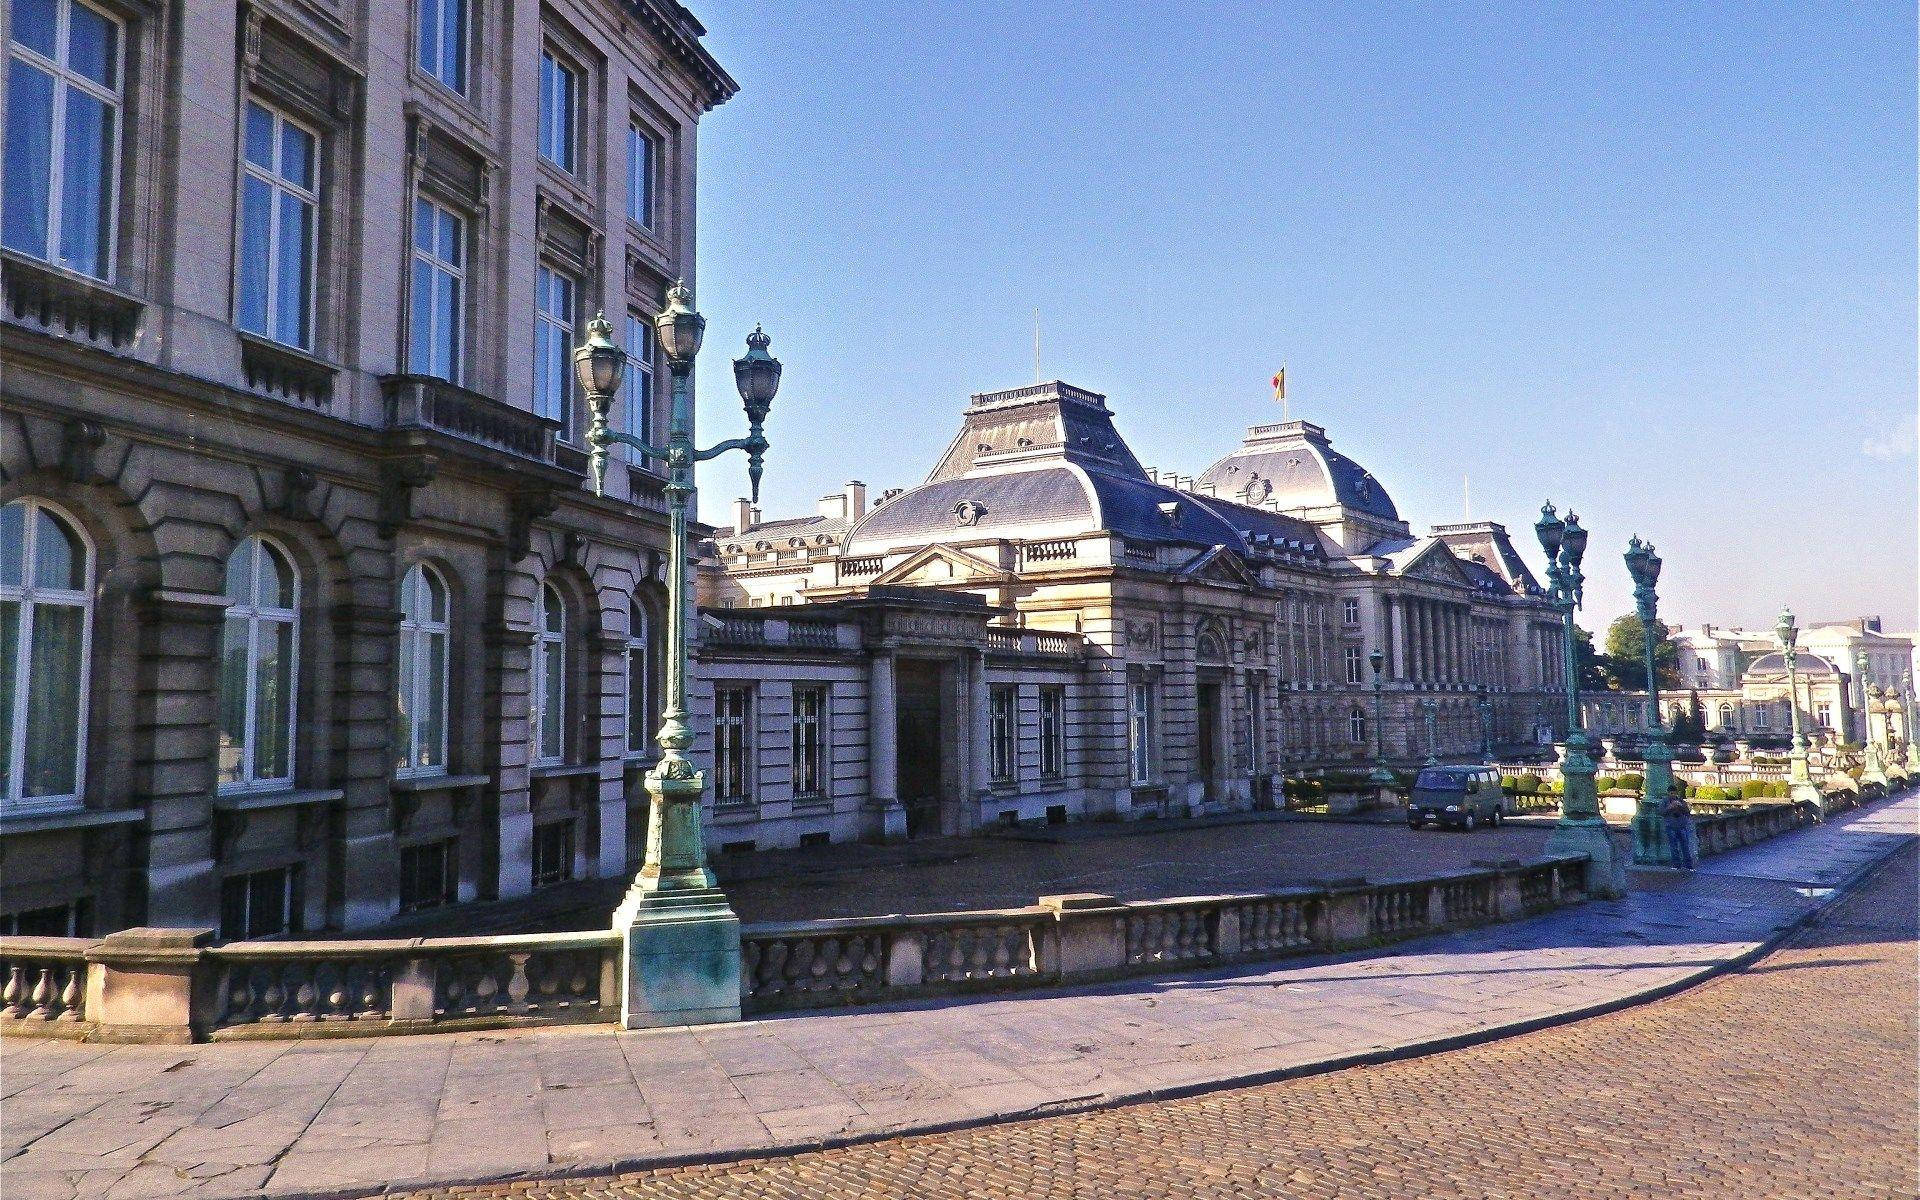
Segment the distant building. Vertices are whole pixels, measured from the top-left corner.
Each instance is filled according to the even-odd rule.
[[[770,520],[738,503],[731,524],[715,530],[701,584],[704,621],[695,699],[712,788],[710,818],[718,844],[761,847],[894,834],[961,833],[990,822],[1216,811],[1271,802],[1285,774],[1369,767],[1377,737],[1394,763],[1477,756],[1484,736],[1496,750],[1540,746],[1562,732],[1560,622],[1499,523],[1476,521],[1414,534],[1379,479],[1333,448],[1323,428],[1300,420],[1260,427],[1197,478],[1146,470],[1120,435],[1105,397],[1058,382],[972,396],[955,437],[922,484],[871,503],[857,482],[808,515]],[[1384,729],[1376,728],[1368,655],[1384,654]],[[1424,704],[1433,704],[1436,745],[1429,742]]]

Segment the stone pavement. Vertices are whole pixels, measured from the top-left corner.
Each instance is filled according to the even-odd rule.
[[[1920,1194],[1914,1078],[1917,854],[1911,844],[1832,911],[1755,964],[1660,1002],[1455,1051],[1192,1097],[735,1163],[689,1166],[568,1180],[540,1179],[452,1188],[409,1200],[726,1200],[865,1197],[929,1200],[1033,1200],[1038,1197],[1322,1197],[1443,1200],[1645,1200],[1649,1197],[1725,1200],[1852,1200]]]
[[[790,1015],[728,1026],[622,1033],[599,1029],[157,1047],[11,1041],[4,1046],[0,1181],[9,1200],[49,1196],[219,1196],[324,1193],[720,1158],[1103,1105],[1317,1071],[1515,1032],[1664,993],[1750,957],[1915,835],[1920,797],[1911,795],[1712,860],[1699,874],[1647,873],[1629,898],[1559,911],[1533,920],[1413,941],[1379,957],[1300,960],[1061,992]]]

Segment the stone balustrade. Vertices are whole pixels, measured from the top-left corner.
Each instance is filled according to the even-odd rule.
[[[1696,817],[1694,824],[1698,855],[1705,858],[1773,837],[1813,822],[1817,816],[1810,804],[1780,802],[1750,806],[1738,810]]]
[[[57,937],[14,937],[4,939],[4,947],[0,949],[0,1020],[9,1029],[17,1023],[43,1023],[51,1026],[51,1032],[60,1032],[62,1026],[74,1026],[86,1018],[87,965],[85,959],[87,940]]]

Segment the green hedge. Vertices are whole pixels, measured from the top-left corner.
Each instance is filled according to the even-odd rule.
[[[1769,786],[1768,781],[1758,780],[1748,780],[1740,785],[1739,794],[1744,799],[1757,799],[1769,795]]]
[[[1598,791],[1604,793],[1615,789],[1619,784],[1615,777],[1604,775],[1596,777],[1595,784]]]
[[[1638,773],[1624,773],[1616,781],[1616,786],[1620,788],[1639,792],[1644,786],[1644,777]]]

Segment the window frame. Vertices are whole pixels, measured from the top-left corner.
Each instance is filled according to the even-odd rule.
[[[96,550],[84,527],[61,506],[37,496],[27,495],[8,500],[0,509],[20,504],[23,517],[20,584],[0,584],[0,599],[20,605],[15,632],[14,696],[0,700],[11,705],[11,736],[0,752],[8,755],[7,791],[0,795],[0,811],[18,814],[83,808],[86,789],[87,738],[93,677],[91,637],[93,629]],[[30,689],[33,617],[43,603],[81,609],[78,700],[75,730],[73,793],[30,797],[24,795],[28,725],[26,719]],[[83,555],[82,589],[44,589],[33,582],[37,560],[38,515],[41,510],[77,538]],[[46,591],[54,594],[50,600],[40,598]]]
[[[824,800],[831,795],[830,735],[831,731],[831,688],[826,683],[810,683],[793,686],[790,716],[790,779],[792,798],[795,802]]]
[[[1368,740],[1368,719],[1365,710],[1361,705],[1350,705],[1348,716],[1350,741],[1354,744],[1364,746]]]
[[[457,6],[459,13],[459,28],[454,40],[458,58],[458,82],[451,81],[424,61],[429,41],[425,26],[426,0],[418,0],[415,6],[414,35],[415,41],[414,66],[423,75],[462,99],[469,99],[472,74],[473,6],[468,0],[434,0],[442,15],[442,21],[435,27],[433,42],[442,56],[447,52],[444,36],[444,15],[449,5]]]
[[[1357,646],[1345,646],[1343,650],[1343,660],[1345,669],[1346,681],[1350,686],[1357,686],[1364,683],[1364,671],[1365,661],[1362,649]]]
[[[292,790],[297,773],[302,629],[301,610],[303,591],[298,561],[281,541],[261,532],[244,536],[234,549],[250,545],[253,551],[251,599],[246,603],[234,602],[227,607],[223,619],[221,654],[224,659],[225,623],[241,616],[247,622],[247,648],[245,657],[244,738],[241,748],[241,777],[233,781],[218,781],[216,789],[221,795]],[[290,655],[288,678],[287,764],[285,776],[262,777],[256,772],[259,747],[257,682],[261,631],[264,624],[288,624]],[[288,566],[292,593],[290,606],[263,606],[258,603],[261,556],[269,547],[283,558]],[[215,686],[219,697],[224,671]],[[216,719],[216,757],[219,751]]]
[[[328,145],[325,132],[316,125],[293,115],[285,106],[249,90],[241,96],[237,154],[237,193],[234,212],[233,245],[234,251],[232,321],[241,332],[308,354],[318,353],[319,248],[326,231],[322,189]],[[280,219],[281,207],[276,198],[285,192],[310,206],[313,223],[312,236],[306,248],[304,309],[305,343],[285,341],[274,331],[278,318]],[[266,185],[276,200],[270,205],[265,286],[264,330],[249,329],[243,322],[244,296],[243,269],[247,182],[252,177]],[[312,189],[301,188],[281,174],[282,126],[292,126],[312,138]],[[274,119],[274,164],[271,175],[248,159],[246,149],[248,107],[259,107]]]
[[[1008,784],[1017,783],[1019,772],[1018,743],[1018,687],[1013,684],[995,684],[989,689],[989,710],[990,748],[989,771],[991,782]]]
[[[399,866],[397,890],[400,913],[418,912],[449,906],[459,902],[459,838],[455,836],[424,842],[402,845],[399,849]],[[409,877],[408,856],[439,851],[441,887],[438,898],[422,899],[417,896],[410,904],[407,897]]]
[[[539,108],[536,138],[538,158],[573,179],[581,179],[580,165],[582,146],[582,112],[585,96],[584,80],[587,72],[570,57],[547,42],[542,45],[537,86]],[[565,163],[550,155],[556,131],[550,127],[550,112],[561,111],[549,107],[550,94],[549,63],[555,76],[565,75],[568,85],[564,109],[566,120]]]
[[[0,89],[9,89],[15,57],[52,76],[55,86],[49,121],[49,169],[47,198],[47,252],[43,257],[9,244],[8,250],[78,275],[111,284],[116,280],[124,144],[128,102],[125,95],[128,73],[130,23],[120,15],[86,0],[56,0],[55,60],[14,39],[9,1],[9,25],[4,54],[6,66],[0,73]],[[64,202],[67,88],[75,87],[110,107],[114,115],[112,141],[105,158],[107,176],[102,197],[106,220],[102,236],[102,271],[97,274],[65,264],[59,251]],[[111,25],[115,35],[115,86],[109,90],[71,69],[71,8],[76,5],[87,9]],[[14,118],[9,104],[8,119]]]
[[[471,267],[471,222],[468,214],[416,188],[411,218],[406,285],[409,291],[406,328],[407,372],[439,378],[459,386],[466,382],[468,280]],[[422,362],[422,348],[415,343],[416,313],[423,296],[417,278],[423,268],[430,275],[437,273],[453,280],[452,310],[447,314],[446,337],[452,344],[449,375],[441,376],[431,368],[431,346],[425,354],[429,362]],[[455,222],[455,245],[462,261],[453,264],[439,257],[435,249],[422,249],[420,221],[423,207]],[[438,327],[430,327],[430,333],[438,338]],[[429,290],[427,298],[430,307],[434,298]]]
[[[221,940],[227,942],[277,937],[303,931],[303,914],[302,869],[300,863],[224,875],[220,882],[220,924]],[[255,880],[274,874],[281,874],[281,928],[258,934],[253,933],[253,884]],[[239,885],[245,898],[244,927],[237,937],[229,936],[226,919],[228,889]]]
[[[574,440],[574,393],[571,366],[571,352],[580,327],[582,285],[579,278],[558,265],[543,260],[536,266],[536,290],[533,410],[535,415],[559,422],[558,436],[569,443]],[[544,327],[550,341],[558,339],[558,397],[547,396],[549,403],[543,407],[543,385],[555,363],[542,360],[539,342]],[[566,284],[568,302],[564,322],[549,309],[549,280]],[[558,406],[555,412],[544,409]]]
[[[408,568],[402,579],[401,619],[398,628],[400,641],[411,642],[412,680],[399,679],[398,663],[407,659],[396,656],[396,703],[401,685],[406,684],[413,704],[409,721],[405,765],[395,765],[394,778],[428,778],[448,774],[451,737],[450,683],[452,646],[452,593],[443,574],[431,564],[419,561]],[[438,681],[440,725],[437,763],[419,764],[422,679],[427,670],[421,650],[436,636],[443,639]],[[424,618],[408,615],[407,596],[417,587],[423,592],[426,603]],[[430,579],[438,584],[447,614],[438,620],[432,616],[431,590],[425,587]],[[436,681],[426,680],[429,687]]]
[[[649,234],[658,234],[658,184],[662,139],[651,128],[630,116],[628,123],[627,152],[627,197],[626,214],[629,221]],[[636,148],[642,145],[646,147],[644,168],[637,162]],[[636,204],[636,190],[640,193]]]
[[[653,415],[658,393],[657,384],[655,332],[652,321],[630,306],[627,311],[623,333],[629,348],[627,366],[621,382],[622,419],[626,433],[648,443],[653,443]],[[643,466],[646,458],[636,447],[623,446],[629,462]],[[645,397],[638,396],[644,383]],[[633,350],[637,340],[641,350]]]
[[[1157,698],[1151,678],[1143,677],[1129,680],[1128,716],[1130,785],[1147,786],[1153,783],[1158,762],[1154,740],[1157,733]]]
[[[1066,691],[1064,685],[1041,685],[1038,691],[1037,723],[1039,746],[1039,775],[1043,780],[1063,780],[1067,774]],[[1053,712],[1049,714],[1049,701],[1053,704]]]
[[[535,601],[530,722],[530,765],[537,767],[561,765],[565,761],[567,751],[565,729],[568,693],[567,648],[567,612],[564,598],[551,581],[542,582]],[[559,685],[555,694],[552,687],[553,658],[557,658],[559,666]],[[548,700],[550,693],[558,695],[558,714],[550,712]],[[548,731],[555,735],[555,747],[552,753],[547,752]],[[548,620],[549,608],[558,618],[555,623]]]
[[[1353,597],[1348,597],[1343,599],[1343,623],[1349,625],[1359,625],[1360,619],[1359,600]]]
[[[740,807],[753,804],[756,781],[753,762],[757,740],[753,727],[756,706],[752,685],[722,684],[715,687],[712,755],[714,776],[712,786],[716,807]],[[736,698],[739,712],[726,711]],[[735,775],[739,782],[739,791],[730,790]]]
[[[570,817],[550,821],[538,822],[533,826],[529,864],[531,886],[536,889],[545,888],[572,881],[575,877],[574,865],[577,854],[577,833],[575,820]],[[559,831],[558,838],[561,851],[557,868],[546,871],[541,871],[541,859],[550,848],[544,844],[545,839],[555,837],[555,831]]]
[[[652,697],[651,618],[646,608],[637,598],[630,603],[629,629],[624,653],[626,710],[626,757],[651,757],[657,747],[656,731],[652,731],[651,701]],[[637,691],[639,703],[634,703]]]

